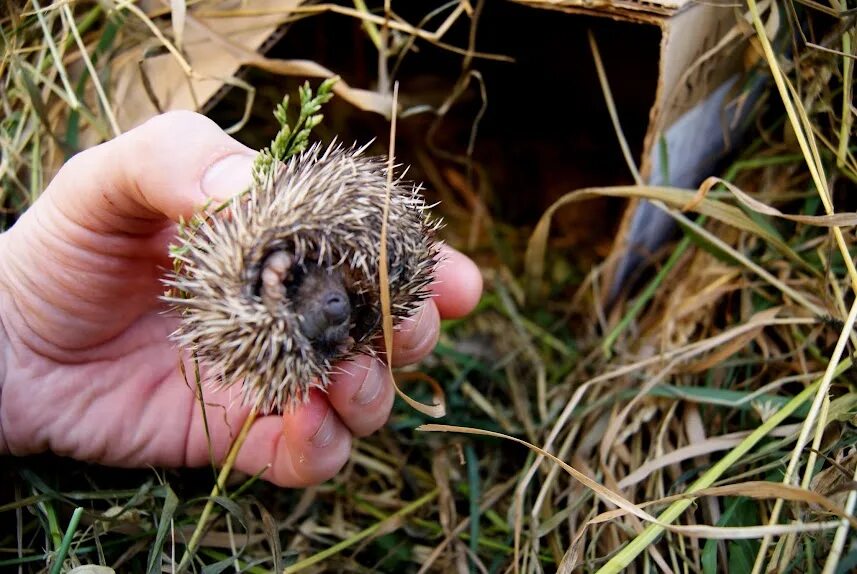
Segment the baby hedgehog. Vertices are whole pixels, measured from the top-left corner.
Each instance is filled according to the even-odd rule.
[[[310,388],[328,386],[334,362],[362,353],[374,354],[372,345],[382,330],[379,278],[382,220],[387,191],[387,160],[363,155],[364,148],[322,147],[318,144],[276,168],[270,180],[233,199],[225,210],[204,220],[194,232],[183,238],[178,250],[179,269],[164,281],[178,294],[164,298],[182,312],[182,323],[172,337],[183,347],[194,350],[220,387],[243,381],[243,401],[263,413],[287,410],[308,399]],[[390,192],[386,243],[391,311],[395,324],[413,314],[430,295],[429,288],[440,244],[433,239],[439,224],[429,214],[419,186],[407,185],[399,178],[394,179]]]

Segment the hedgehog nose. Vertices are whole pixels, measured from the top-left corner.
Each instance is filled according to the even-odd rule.
[[[350,313],[350,304],[347,297],[343,294],[339,293],[331,293],[325,299],[323,305],[324,314],[330,324],[335,325],[343,323],[348,320]]]

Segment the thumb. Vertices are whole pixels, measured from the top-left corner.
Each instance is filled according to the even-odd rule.
[[[22,323],[32,346],[52,350],[93,348],[117,336],[147,311],[153,310],[163,289],[161,273],[169,263],[167,246],[174,240],[174,224],[181,216],[186,218],[211,200],[222,201],[247,188],[250,182],[254,152],[225,134],[215,123],[201,115],[189,112],[173,112],[158,116],[123,135],[74,156],[59,171],[43,194],[8,231],[0,235],[0,295],[5,290],[13,295],[16,311],[27,320]]]
[[[176,111],[157,116],[138,127],[112,140],[78,154],[65,164],[45,192],[47,197],[68,219],[84,228],[97,233],[145,233],[151,230],[153,220],[186,218],[211,200],[222,201],[245,189],[250,182],[252,164],[255,153],[226,134],[212,121],[204,116],[188,111]]]

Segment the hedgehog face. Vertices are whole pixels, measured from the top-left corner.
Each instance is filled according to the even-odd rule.
[[[326,358],[345,353],[349,350],[354,341],[350,336],[351,326],[351,304],[342,274],[339,270],[326,270],[314,265],[300,273],[293,299],[295,311],[299,318],[304,336],[311,340],[314,348]]]
[[[287,309],[297,317],[304,337],[310,341],[314,349],[325,359],[330,359],[338,354],[343,355],[349,351],[355,340],[350,335],[352,328],[352,306],[342,270],[325,268],[311,263],[293,265],[293,257],[288,251],[278,250],[268,255],[264,261],[252,295],[261,299],[270,313],[275,316],[284,313]]]

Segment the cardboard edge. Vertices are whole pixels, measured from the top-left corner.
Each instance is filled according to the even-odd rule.
[[[662,14],[650,13],[640,11],[628,10],[608,5],[600,7],[570,5],[536,2],[528,0],[511,0],[516,3],[529,8],[554,11],[563,13],[590,16],[611,19],[617,21],[661,26],[664,20],[669,18],[672,12],[666,12]]]
[[[655,0],[524,0],[512,0],[515,2],[532,7],[543,9],[570,10],[597,15],[609,12],[618,12],[625,13],[632,17],[636,15],[640,17],[652,16],[659,17],[670,17],[690,6],[691,2],[681,0],[669,4]]]
[[[648,180],[651,169],[651,151],[655,135],[656,120],[661,116],[664,93],[664,73],[666,62],[664,55],[668,47],[670,32],[670,26],[667,20],[661,18],[658,22],[661,31],[660,54],[658,64],[658,79],[652,105],[649,112],[649,121],[643,141],[641,156],[638,161],[640,177],[644,182]],[[629,246],[629,232],[633,224],[634,218],[641,200],[637,198],[630,198],[626,205],[607,259],[603,273],[604,285],[612,285],[622,260],[620,256]],[[602,293],[602,304],[607,305],[610,289],[604,289]]]

